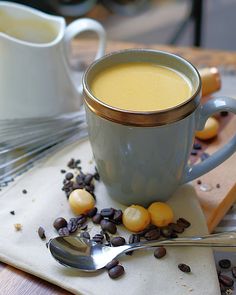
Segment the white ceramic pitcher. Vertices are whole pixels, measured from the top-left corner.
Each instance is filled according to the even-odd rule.
[[[81,83],[74,80],[68,61],[68,50],[71,40],[78,34],[85,31],[94,31],[99,36],[99,44],[95,60],[104,54],[106,37],[105,32],[101,24],[94,20],[85,18],[76,20],[66,27],[65,21],[63,17],[52,16],[26,6],[14,3],[1,1],[0,4],[0,112],[0,119],[30,118],[54,116],[66,113],[77,111],[82,103],[81,92]],[[48,35],[47,39],[39,37],[45,34]],[[25,38],[18,37],[21,33]],[[32,37],[32,41],[29,35],[28,29]],[[37,37],[40,41],[33,41]]]

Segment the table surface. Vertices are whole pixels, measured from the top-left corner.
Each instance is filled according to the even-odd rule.
[[[212,50],[204,50],[192,48],[179,48],[154,44],[152,45],[137,44],[120,42],[108,42],[107,47],[107,52],[128,48],[148,48],[164,50],[178,54],[184,57],[190,61],[195,65],[199,67],[206,66],[210,66],[227,67],[233,70],[236,70],[236,52],[231,52]],[[14,295],[40,294],[47,295],[51,294],[62,295],[62,294],[66,295],[70,293],[58,287],[31,275],[21,271],[0,262],[0,276],[1,282],[0,293],[5,295],[9,294]],[[75,41],[72,48],[74,55],[78,55],[88,62],[92,60],[92,56],[95,56],[96,46],[96,42],[92,40],[85,40],[81,41]]]

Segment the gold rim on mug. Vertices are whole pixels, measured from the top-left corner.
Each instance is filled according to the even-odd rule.
[[[144,127],[148,127],[164,125],[178,121],[188,116],[199,106],[201,95],[201,78],[196,68],[188,61],[177,55],[161,51],[146,49],[128,49],[110,53],[95,61],[88,67],[83,77],[83,90],[85,103],[92,112],[101,117],[110,121],[124,125]],[[157,56],[164,58],[164,65],[172,68],[172,64],[166,64],[165,58],[170,62],[174,62],[175,66],[174,68],[183,68],[188,71],[188,74],[184,73],[187,77],[191,76],[191,80],[194,90],[191,97],[179,105],[160,111],[135,111],[120,109],[104,103],[93,95],[89,85],[95,75],[104,69],[112,65],[133,61],[141,61],[154,62],[160,65],[160,63],[156,61]]]

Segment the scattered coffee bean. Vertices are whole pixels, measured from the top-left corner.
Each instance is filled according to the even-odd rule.
[[[96,224],[100,224],[100,222],[101,222],[103,218],[101,214],[97,213],[98,214],[95,214],[92,218],[93,223]]]
[[[69,172],[65,175],[66,180],[70,181],[71,180],[72,180],[74,176],[73,173]]]
[[[109,270],[114,267],[118,265],[119,263],[120,262],[116,259],[114,259],[108,263],[105,267],[108,271]]]
[[[59,228],[58,233],[60,236],[69,236],[70,233],[67,227],[61,227],[63,228]]]
[[[97,212],[97,207],[95,207],[91,209],[87,214],[87,216],[91,218],[95,216]]]
[[[66,222],[65,218],[61,217],[57,217],[59,218],[56,218],[53,224],[54,228],[57,230],[61,229],[59,228],[67,227],[67,220]]]
[[[111,246],[111,240],[109,235],[106,231],[104,232],[102,231],[104,235],[108,245]]]
[[[104,235],[100,234],[97,234],[91,239],[97,243],[102,243],[103,239],[104,239]]]
[[[180,218],[176,221],[178,222],[176,223],[180,225],[180,223],[182,227],[187,228],[191,226],[191,223],[187,220],[184,218]]]
[[[93,175],[91,174],[87,174],[84,179],[84,183],[87,185],[91,185],[90,184],[93,179]]]
[[[13,210],[11,211],[10,212],[11,215],[15,215],[15,211]]]
[[[146,240],[150,241],[151,240],[156,240],[160,238],[160,229],[156,228],[154,229],[152,229],[147,232],[146,233],[144,236]]]
[[[160,247],[156,248],[154,252],[154,256],[158,259],[159,259],[165,256],[166,254],[166,249],[163,247]]]
[[[234,285],[234,281],[231,277],[221,274],[220,273],[219,278],[220,283],[227,287],[232,287]]]
[[[182,226],[179,225],[181,224],[171,223],[167,226],[174,232],[177,233],[183,233],[184,231],[184,227]]]
[[[38,229],[38,233],[39,237],[43,240],[46,239],[45,231],[43,227],[40,226]]]
[[[67,229],[68,229],[70,233],[74,233],[78,228],[77,219],[75,218],[71,218],[68,223],[67,225]]]
[[[143,230],[139,232],[138,231],[138,235],[141,237],[144,237],[147,232],[153,229],[154,229],[158,228],[154,225],[152,224],[151,223],[148,227]]]
[[[202,182],[199,178],[199,180],[197,180],[197,184],[200,185],[202,184]]]
[[[117,265],[113,267],[108,271],[108,273],[110,277],[110,278],[114,279],[119,277],[124,274],[124,267],[120,265]]]
[[[95,166],[95,171],[96,171],[93,176],[95,180],[99,181],[100,180],[100,176],[96,167]]]
[[[102,219],[104,220],[101,220],[100,224],[103,231],[107,231],[112,234],[115,234],[117,230],[117,229],[116,225],[112,222],[108,220]]]
[[[140,235],[138,234],[131,234],[129,237],[129,244],[137,243],[140,242]],[[132,255],[133,253],[133,251],[132,250],[125,253],[127,255]]]
[[[223,259],[219,261],[219,266],[224,269],[227,269],[231,267],[231,261],[228,259]]]
[[[100,214],[104,217],[112,219],[114,215],[115,211],[113,208],[105,208],[101,210]]]
[[[88,226],[89,225],[85,224],[81,226],[80,229],[81,230],[87,230]]]
[[[191,153],[191,155],[196,156],[198,154],[197,150],[192,150]]]
[[[113,220],[118,226],[118,224],[122,224],[122,218],[123,214],[122,210],[118,209],[120,210],[115,210],[114,217],[113,215]]]
[[[80,234],[81,237],[86,239],[90,239],[90,235],[89,232],[85,232],[87,231],[83,232]]]
[[[228,116],[229,112],[227,111],[221,111],[220,114],[222,117]]]
[[[165,228],[161,228],[161,236],[163,236],[163,237],[168,239],[172,237],[172,233],[173,233],[171,229],[168,227],[163,227]]]
[[[114,246],[115,247],[124,245],[126,242],[124,238],[122,237],[115,237],[111,239],[111,243],[113,247]]]
[[[202,149],[202,145],[199,143],[195,143],[194,142],[193,149],[197,150],[201,150]]]
[[[176,238],[178,238],[177,232],[176,234],[174,231],[171,231],[170,236],[171,239]]]
[[[177,265],[179,266],[178,267],[182,272],[189,273],[191,272],[191,268],[187,265],[182,263]]]
[[[220,184],[218,184],[220,183],[216,184],[216,188],[220,188]]]
[[[232,267],[231,271],[234,278],[236,278],[236,267]]]
[[[209,158],[210,155],[208,153],[204,152],[205,153],[202,153],[201,157],[200,155],[201,161],[207,160],[205,159]]]
[[[27,190],[25,189],[23,189],[22,192],[23,194],[27,194]]]
[[[67,164],[68,167],[72,169],[76,168],[75,167],[75,161],[72,157],[69,162]]]
[[[67,173],[66,172],[66,170],[62,169],[59,171],[63,174]]]
[[[76,217],[77,225],[81,227],[82,226],[84,225],[87,220],[87,218],[84,214],[80,214],[80,215]]]

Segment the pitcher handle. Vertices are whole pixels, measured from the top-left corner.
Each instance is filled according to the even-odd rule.
[[[100,23],[95,20],[87,18],[82,18],[72,22],[72,23],[68,25],[65,31],[64,42],[65,40],[66,58],[69,65],[69,59],[71,43],[72,39],[79,34],[86,31],[91,31],[95,32],[98,36],[99,42],[97,52],[95,56],[95,60],[103,56],[105,52],[106,40],[106,33],[103,27]],[[75,80],[74,82],[75,86],[79,92],[81,95],[82,93],[82,85],[76,85]]]
[[[213,169],[219,165],[232,155],[236,150],[236,134],[235,136],[221,148],[201,163],[191,166],[187,166],[181,183],[185,183],[191,181],[208,172]],[[212,99],[200,107],[199,112],[198,110],[196,121],[197,119],[197,130],[202,130],[208,118],[214,114],[223,111],[228,111],[236,114],[236,99],[231,98],[227,97],[220,97],[218,98]]]

